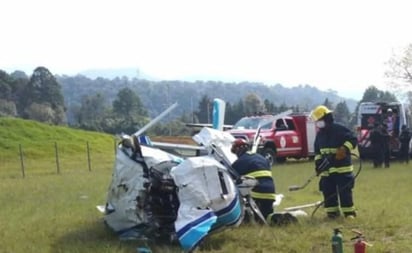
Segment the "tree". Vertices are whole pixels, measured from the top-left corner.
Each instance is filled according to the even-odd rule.
[[[25,72],[18,70],[15,71],[10,74],[10,75],[12,78],[17,80],[18,79],[23,79],[28,80],[29,78],[26,74]]]
[[[339,122],[348,127],[350,127],[350,123],[351,115],[345,101],[341,102],[339,102],[336,106],[334,110],[334,116],[336,121]]]
[[[397,91],[403,94],[406,93],[401,91],[406,89],[410,91],[412,86],[412,43],[403,49],[401,54],[394,54],[386,63],[389,69],[385,72],[385,76],[391,79],[391,81],[389,85]]]
[[[81,128],[92,130],[96,130],[100,131],[103,130],[102,125],[103,118],[110,117],[108,112],[109,110],[106,99],[102,94],[98,93],[92,96],[82,96],[82,102],[80,106],[75,114],[76,115],[77,123]]]
[[[244,104],[242,99],[239,99],[238,102],[232,105],[229,103],[228,102],[226,106],[225,119],[225,123],[230,125],[234,124],[241,118],[245,116],[244,108]]]
[[[120,90],[119,91],[116,98],[113,102],[113,111],[115,114],[122,115],[126,117],[132,117],[136,115],[143,116],[148,116],[147,111],[143,106],[143,105],[140,99],[136,93],[130,88],[127,87]]]
[[[198,106],[198,111],[195,113],[200,123],[211,123],[211,116],[213,108],[213,105],[211,100],[207,95],[203,95],[201,99]]]
[[[1,105],[2,109],[1,110],[3,115],[18,116],[23,115],[22,110],[23,110],[21,105],[25,100],[24,96],[22,96],[24,88],[28,84],[28,79],[24,72],[18,71],[13,72],[11,75],[7,74],[4,70],[0,70],[0,99],[2,99]]]
[[[54,112],[50,105],[45,104],[41,104],[34,102],[32,103],[31,103],[29,107],[27,107],[25,111],[30,118],[29,119],[42,122],[45,123],[53,124],[54,122]]]
[[[119,91],[116,98],[112,103],[113,107],[113,116],[115,123],[111,125],[117,132],[125,132],[131,134],[135,132],[138,129],[144,126],[148,121],[148,115],[147,111],[143,106],[140,99],[136,93],[132,90],[127,87],[120,90]]]
[[[55,124],[62,124],[66,122],[65,112],[64,105],[64,100],[63,96],[61,92],[61,88],[59,84],[55,78],[47,68],[43,67],[37,67],[34,71],[29,81],[29,82],[25,88],[23,96],[26,98],[23,100],[23,104],[25,115],[25,117],[30,119],[39,118],[37,114],[36,116],[28,114],[31,112],[35,113],[39,111],[40,106],[42,112],[45,107],[49,107],[53,112],[53,119],[49,119],[47,116],[47,122]],[[36,108],[35,110],[32,108]]]
[[[386,63],[388,69],[385,73],[385,76],[390,79],[389,86],[393,88],[395,92],[399,97],[407,100],[409,104],[409,110],[412,111],[412,49],[412,43],[404,48],[400,54],[394,54]]]
[[[278,111],[277,110],[277,109],[273,102],[272,102],[267,99],[265,99],[264,102],[264,106],[266,109],[268,113],[273,114]]]
[[[264,104],[263,104],[261,99],[257,94],[253,93],[250,93],[246,95],[244,99],[244,105],[245,113],[248,115],[254,115],[260,113],[262,113],[266,111]]]
[[[286,111],[290,109],[290,107],[284,102],[279,106],[278,111],[278,113],[281,113]]]
[[[331,110],[335,109],[334,108],[333,103],[328,100],[330,99],[326,98],[323,103],[323,105],[330,109]]]
[[[365,91],[361,100],[363,102],[375,102],[380,100],[380,91],[374,86],[369,86]]]
[[[396,102],[398,101],[395,95],[387,91],[382,91],[377,88],[374,86],[369,86],[365,91],[362,98],[360,102]]]
[[[17,112],[15,104],[13,101],[10,101],[3,99],[0,98],[0,117],[3,116],[10,116],[15,117],[17,116]]]
[[[20,118],[24,113],[24,106],[26,98],[25,99],[24,92],[29,82],[29,79],[25,73],[21,71],[16,71],[9,75],[13,78],[13,82],[10,84],[12,91],[12,100],[15,104],[16,106],[17,114]]]
[[[11,89],[12,78],[5,72],[1,70],[0,71],[0,99],[9,100],[11,100],[12,88]]]
[[[183,118],[171,121],[165,124],[158,123],[148,130],[148,134],[150,135],[165,136],[187,136],[192,135],[192,133],[193,129],[190,128],[185,125],[184,120],[188,119],[184,116],[181,117]]]

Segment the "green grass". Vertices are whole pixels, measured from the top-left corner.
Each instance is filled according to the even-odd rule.
[[[72,253],[103,252],[135,252],[138,246],[148,245],[154,252],[182,252],[178,246],[148,244],[136,241],[121,242],[103,223],[103,217],[94,206],[105,203],[107,189],[110,183],[113,163],[113,136],[69,129],[39,125],[43,130],[36,129],[39,123],[29,122],[15,122],[11,119],[0,118],[0,153],[3,161],[7,160],[12,162],[0,163],[0,253],[59,252]],[[410,241],[412,234],[412,224],[410,220],[412,212],[410,200],[412,165],[403,165],[393,162],[390,169],[373,169],[369,162],[364,162],[362,171],[356,181],[354,198],[358,211],[358,217],[354,220],[339,219],[334,221],[324,219],[324,211],[321,207],[311,218],[312,208],[306,209],[310,216],[298,218],[300,223],[285,227],[268,227],[245,225],[211,235],[202,244],[197,252],[241,252],[316,253],[331,252],[330,240],[334,227],[342,227],[344,239],[344,252],[353,252],[351,238],[353,228],[361,230],[372,245],[366,252],[403,253],[412,253],[412,245]],[[303,184],[313,171],[313,162],[292,161],[282,165],[274,166],[273,170],[278,193],[283,193],[285,197],[278,211],[285,207],[309,203],[322,199],[317,189],[317,177],[305,189],[294,192],[288,192],[288,186],[296,184]],[[20,143],[27,150],[33,149],[33,156],[28,159],[25,179],[21,176],[17,148]],[[50,150],[54,152],[54,140],[62,149],[60,174],[56,174],[54,156],[49,154]],[[85,151],[85,141],[90,141],[93,170],[89,171],[84,163]],[[14,132],[14,140],[3,134]],[[24,133],[37,132],[28,139]],[[93,143],[99,143],[98,148]],[[12,127],[5,127],[8,123]],[[37,145],[35,149],[30,146]],[[75,167],[77,161],[80,165]]]

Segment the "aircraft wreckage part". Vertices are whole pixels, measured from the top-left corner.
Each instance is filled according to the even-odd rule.
[[[145,132],[148,129],[159,121],[164,117],[171,111],[177,107],[178,105],[178,103],[176,102],[173,104],[160,114],[143,127],[137,131],[134,135],[138,136]]]
[[[242,215],[240,203],[240,202],[237,196],[228,206],[222,209],[215,212],[218,218],[215,224],[213,225],[212,230],[216,230],[221,228],[225,226],[232,226],[232,225],[236,226],[240,223]]]
[[[134,227],[145,221],[142,220],[143,214],[142,212],[140,216],[135,214],[139,212],[136,208],[136,196],[141,195],[144,190],[144,183],[148,180],[143,177],[143,167],[138,163],[129,158],[126,154],[119,150],[116,155],[116,162],[114,168],[112,181],[110,185],[107,198],[105,222],[116,232],[126,230]]]
[[[176,221],[176,228],[177,234],[181,247],[187,252],[193,250],[197,246],[199,242],[209,234],[211,228],[217,219],[216,215],[210,210],[188,210],[183,212],[179,212],[179,217],[183,222]]]
[[[178,215],[175,226],[179,241],[185,250],[189,250],[193,248],[210,232],[226,226],[231,226],[238,225],[242,219],[242,210],[240,205],[240,201],[235,184],[223,165],[211,157],[192,157],[187,159],[171,170],[171,174],[178,189],[178,195],[181,205],[179,206]]]
[[[221,99],[215,98],[213,101],[213,109],[212,113],[213,125],[212,123],[213,129],[216,129],[220,131],[223,131],[224,121],[225,111],[226,103]]]

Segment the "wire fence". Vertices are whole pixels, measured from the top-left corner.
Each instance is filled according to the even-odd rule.
[[[110,171],[112,170],[117,148],[117,143],[115,139],[112,146],[108,145],[101,145],[93,144],[88,141],[84,143],[84,152],[73,151],[72,144],[68,143],[60,144],[56,142],[41,147],[42,156],[36,153],[37,146],[17,144],[15,149],[11,150],[14,155],[8,156],[0,154],[0,178],[15,178],[19,177],[24,178],[31,176],[49,174],[55,174],[70,173],[80,171]]]

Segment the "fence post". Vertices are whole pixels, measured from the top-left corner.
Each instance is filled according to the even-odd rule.
[[[89,142],[87,142],[87,152],[88,164],[88,168],[90,172],[91,170],[91,164],[90,155]]]
[[[117,152],[117,142],[116,138],[113,139],[114,143],[114,153],[116,156]]]
[[[59,160],[58,149],[57,142],[55,142],[55,157],[57,172],[57,174],[60,174],[60,169]]]
[[[25,178],[25,170],[23,158],[23,153],[21,144],[19,144],[20,161],[21,163],[22,177]]]

